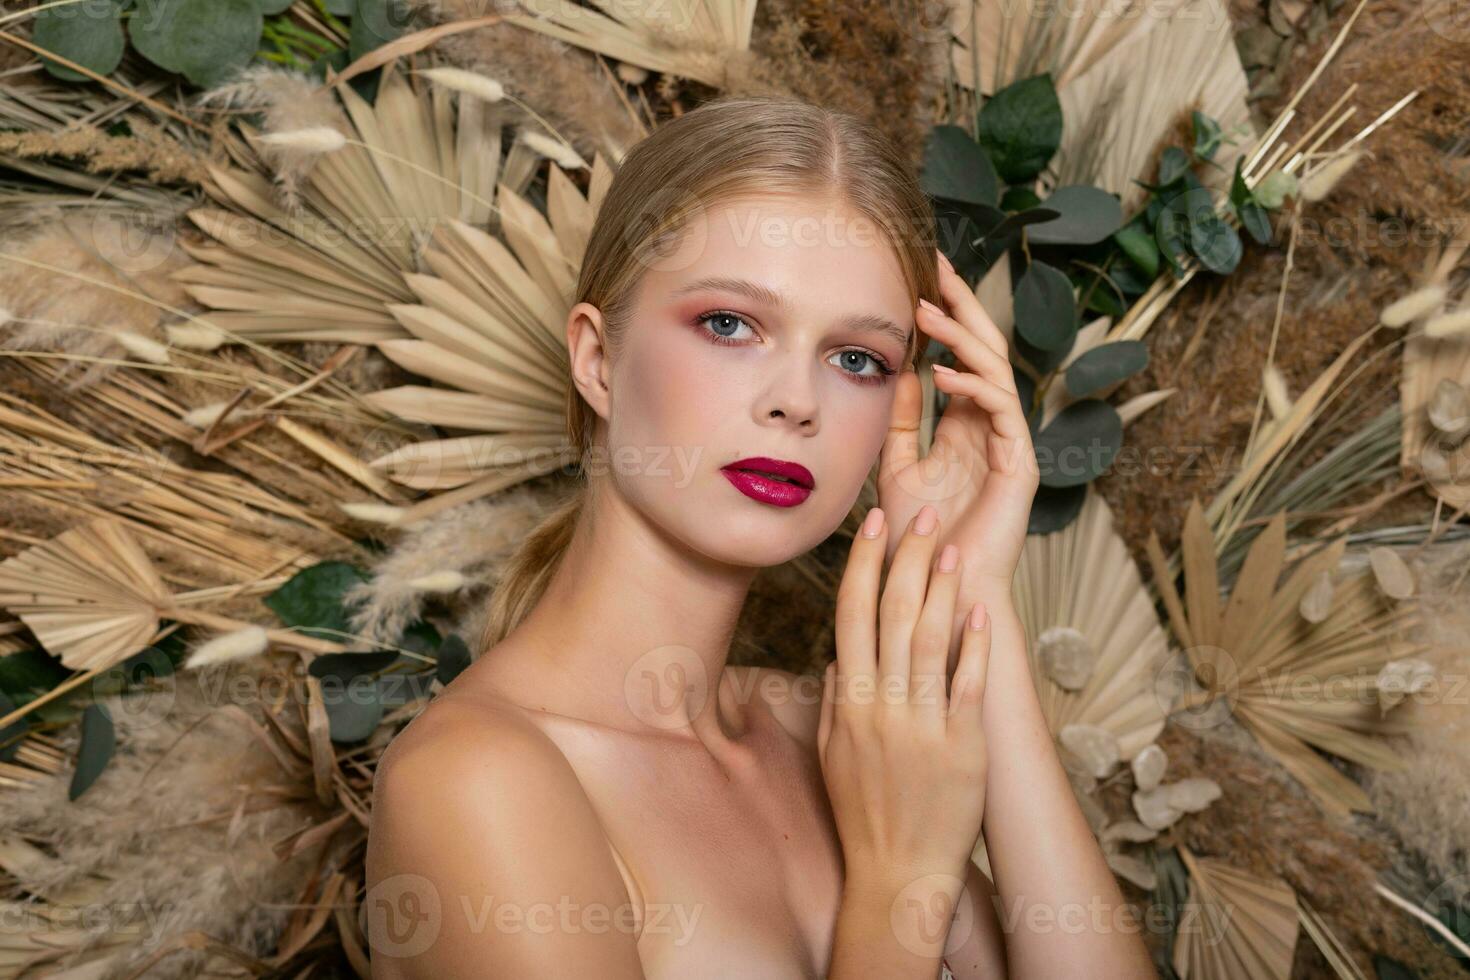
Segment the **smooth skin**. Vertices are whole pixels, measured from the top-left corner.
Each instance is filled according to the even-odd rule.
[[[957,275],[940,264],[947,314],[913,309],[893,251],[843,205],[771,193],[728,202],[708,212],[688,256],[644,271],[624,342],[610,350],[601,311],[585,302],[570,310],[566,332],[574,384],[598,415],[604,466],[591,470],[587,512],[541,599],[512,634],[469,666],[390,744],[376,771],[364,904],[375,979],[430,977],[934,978],[940,950],[957,976],[1153,976],[1138,935],[1121,927],[1037,929],[1027,909],[1122,908],[1118,890],[1072,795],[1036,699],[1010,587],[1037,475],[1001,337]],[[936,677],[940,648],[947,649],[948,701],[942,748],[935,704],[859,705],[842,662],[826,680],[728,664],[731,639],[755,573],[811,550],[841,524],[877,461],[881,506],[893,531],[855,541],[839,604],[839,658],[872,660],[876,672]],[[953,396],[928,457],[917,458],[918,377],[902,363],[905,331],[917,328],[949,345],[967,370],[934,381]],[[778,508],[743,497],[719,472],[721,465],[754,454],[796,460],[814,472],[818,487],[800,507]],[[976,703],[963,622],[977,603],[985,605],[988,664]],[[996,888],[968,858],[983,827]],[[769,227],[824,228],[824,237],[768,236]],[[871,573],[879,539],[889,576],[881,594]],[[873,609],[873,646],[851,638]],[[903,328],[896,336],[873,328],[875,315]]]

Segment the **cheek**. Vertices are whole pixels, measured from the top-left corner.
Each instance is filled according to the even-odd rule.
[[[734,372],[717,370],[712,353],[673,334],[663,343],[627,350],[626,369],[616,380],[617,394],[613,416],[615,430],[612,434],[614,443],[664,447],[689,446],[708,441],[722,419],[729,418],[729,396],[737,383],[731,378]]]

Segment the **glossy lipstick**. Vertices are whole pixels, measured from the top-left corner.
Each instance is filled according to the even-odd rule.
[[[740,492],[758,501],[784,507],[794,506],[803,502],[812,492],[814,480],[809,470],[797,463],[764,457],[750,457],[723,466],[721,471]]]

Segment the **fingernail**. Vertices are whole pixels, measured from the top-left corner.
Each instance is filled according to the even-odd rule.
[[[959,553],[956,545],[950,543],[945,546],[941,553],[938,564],[939,570],[945,572],[951,572],[955,570],[958,564],[958,557]]]
[[[931,505],[926,504],[920,510],[915,521],[914,528],[915,533],[925,535],[932,533],[937,525],[938,517],[937,510]]]
[[[926,299],[921,297],[919,300],[921,306],[933,312],[942,316],[942,311],[935,305]]]
[[[972,609],[969,621],[970,628],[977,630],[982,629],[985,625],[987,621],[987,611],[983,602],[977,602]]]
[[[951,374],[958,374],[956,370],[942,364],[935,363],[931,365],[931,369],[936,372]]]
[[[861,529],[862,535],[867,538],[876,537],[883,527],[884,514],[881,508],[873,507],[866,516]]]

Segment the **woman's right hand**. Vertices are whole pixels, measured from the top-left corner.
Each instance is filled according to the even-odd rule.
[[[897,548],[880,596],[880,584],[890,531],[880,508],[873,508],[854,539],[836,600],[836,661],[827,668],[818,735],[819,757],[843,850],[849,887],[871,888],[894,897],[928,876],[943,875],[963,883],[980,831],[985,799],[987,760],[981,714],[992,632],[982,603],[965,618],[958,662],[951,685],[945,682],[960,576],[957,548],[949,544],[935,562],[938,514],[926,504],[909,524]]]

